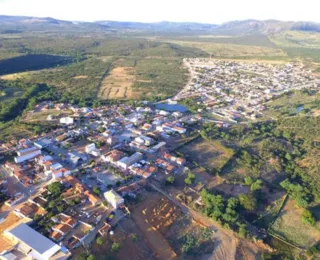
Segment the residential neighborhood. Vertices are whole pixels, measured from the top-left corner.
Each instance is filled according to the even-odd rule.
[[[318,79],[314,77],[313,72],[302,63],[288,63],[280,64],[246,61],[213,60],[211,59],[197,58],[195,59],[185,59],[186,66],[188,67],[192,76],[189,85],[175,96],[174,100],[179,100],[187,98],[196,98],[197,103],[205,107],[207,111],[218,118],[228,120],[234,123],[245,120],[255,120],[263,116],[263,112],[266,108],[265,103],[287,92],[296,90],[318,88],[320,84]]]
[[[96,236],[107,236],[120,219],[131,213],[126,206],[126,199],[135,197],[148,186],[151,178],[157,181],[186,172],[186,160],[172,153],[172,146],[193,129],[187,129],[202,118],[188,113],[171,113],[157,109],[151,104],[146,103],[139,106],[130,106],[126,104],[103,106],[96,108],[81,108],[67,104],[55,104],[49,101],[38,105],[31,113],[41,113],[49,108],[70,111],[68,119],[48,117],[46,120],[56,129],[31,139],[23,139],[1,144],[4,151],[11,151],[12,156],[1,165],[2,173],[1,178],[5,188],[11,182],[11,187],[4,189],[6,198],[1,213],[4,223],[13,221],[12,225],[7,225],[0,237],[7,242],[1,245],[1,259],[21,259],[22,255],[40,259],[68,259],[76,248],[90,244]],[[22,244],[29,250],[21,250],[18,245]],[[28,241],[27,236],[34,236],[34,241]],[[43,244],[40,248],[36,243]]]

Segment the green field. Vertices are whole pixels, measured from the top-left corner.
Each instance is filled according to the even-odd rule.
[[[220,171],[230,159],[234,154],[233,150],[225,146],[219,141],[214,141],[206,140],[202,138],[198,138],[184,146],[179,149],[179,152],[183,154],[185,157],[199,165],[204,167],[210,171],[212,170],[216,170]]]
[[[315,227],[302,223],[301,218],[302,213],[302,209],[297,208],[292,200],[288,200],[286,204],[271,228],[272,233],[274,233],[285,239],[294,245],[306,249],[320,240],[320,231],[316,229],[320,229],[320,223],[317,223]]]

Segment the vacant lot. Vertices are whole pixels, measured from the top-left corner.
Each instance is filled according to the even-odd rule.
[[[57,117],[57,116],[61,116],[61,117],[70,115],[73,112],[70,110],[62,110],[64,111],[53,109],[48,109],[48,110],[36,112],[28,112],[24,118],[23,117],[24,122],[29,122],[27,123],[36,122],[47,121],[47,117],[50,115]]]
[[[272,231],[296,245],[304,248],[308,248],[316,242],[320,240],[320,232],[313,227],[302,223],[301,219],[302,211],[304,210],[295,206],[295,201],[289,199],[279,215],[279,216],[275,222],[272,227]]]
[[[233,150],[226,147],[218,141],[213,141],[205,140],[202,138],[198,138],[180,149],[179,152],[183,153],[186,157],[200,165],[208,169],[213,169],[220,170],[229,160],[233,155]]]
[[[180,210],[175,207],[175,206],[162,196],[160,194],[156,193],[147,192],[142,200],[143,202],[135,206],[131,209],[132,213],[132,217],[135,222],[139,227],[143,233],[146,240],[147,240],[158,259],[164,259],[162,260],[173,259],[177,259],[177,256],[168,242],[163,235],[167,230],[170,226],[181,214]]]
[[[117,67],[112,70],[108,76],[104,78],[102,82],[100,87],[98,96],[103,99],[124,99],[137,97],[137,93],[133,93],[132,86],[135,79],[134,72],[134,67]]]

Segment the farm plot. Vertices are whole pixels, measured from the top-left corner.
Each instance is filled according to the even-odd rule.
[[[299,246],[303,248],[308,248],[315,243],[320,240],[320,232],[316,228],[309,225],[303,223],[301,219],[303,209],[299,208],[295,206],[295,201],[289,199],[271,228],[272,232],[282,237],[295,245]],[[319,226],[319,223],[316,225]]]
[[[220,170],[230,159],[234,153],[232,149],[226,147],[218,141],[211,141],[199,138],[184,146],[178,151],[182,153],[187,157],[196,163],[203,166],[208,169],[213,169]]]
[[[132,86],[135,79],[134,72],[134,67],[117,67],[112,70],[108,76],[104,78],[101,84],[98,96],[103,99],[126,99],[133,98],[137,97],[137,94],[133,92]]]

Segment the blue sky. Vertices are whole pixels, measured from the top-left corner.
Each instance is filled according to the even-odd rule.
[[[0,15],[19,15],[43,17],[50,17],[67,20],[89,21],[104,20],[131,21],[151,22],[164,21],[196,22],[211,23],[221,23],[233,20],[256,19],[262,20],[267,19],[292,20],[297,21],[311,21],[320,22],[320,16],[319,12],[320,4],[320,0],[214,0],[0,0]]]

